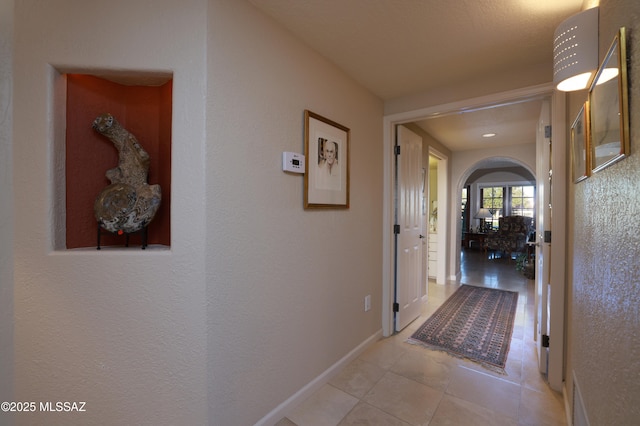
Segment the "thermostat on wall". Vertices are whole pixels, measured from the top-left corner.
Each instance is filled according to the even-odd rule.
[[[305,173],[305,156],[297,153],[289,152],[283,152],[283,171],[298,173]]]

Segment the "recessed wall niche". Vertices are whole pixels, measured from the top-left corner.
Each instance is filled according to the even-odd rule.
[[[95,118],[104,113],[111,113],[123,127],[133,134],[150,157],[148,183],[161,185],[162,199],[159,209],[147,229],[147,244],[170,246],[171,162],[172,82],[172,76],[154,80],[150,86],[146,77],[131,75],[105,78],[84,74],[66,74],[66,144],[65,151],[66,221],[66,249],[97,246],[98,225],[94,215],[94,200],[110,182],[105,175],[106,171],[118,165],[118,153],[112,142],[91,127]],[[100,246],[125,246],[125,236],[112,234],[102,230]],[[137,233],[129,236],[129,246],[141,248],[141,235]]]

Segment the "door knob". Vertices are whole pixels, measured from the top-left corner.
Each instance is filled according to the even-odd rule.
[[[419,238],[424,239],[425,237],[425,236],[421,234],[420,233]]]

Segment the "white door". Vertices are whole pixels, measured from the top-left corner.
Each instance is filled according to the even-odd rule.
[[[548,311],[549,346],[548,367],[547,377],[550,387],[558,392],[562,391],[564,379],[565,301],[567,255],[566,251],[567,195],[567,184],[569,177],[566,144],[567,146],[566,109],[566,99],[565,92],[556,91],[553,96],[552,119],[551,161],[553,180],[550,186],[551,208],[551,226],[552,232],[549,262]]]
[[[566,252],[565,248],[566,236],[566,184],[567,180],[565,122],[565,99],[564,94],[556,92],[553,97],[553,108],[548,100],[543,104],[538,132],[538,162],[537,166],[538,190],[537,246],[536,295],[536,333],[540,371],[545,374],[552,389],[561,392],[564,375],[564,308]]]
[[[422,176],[422,138],[402,125],[397,127],[397,145],[399,153],[396,157],[397,170],[396,209],[396,257],[395,330],[400,331],[420,315],[421,294],[420,287],[422,279],[422,258],[423,218],[421,214]]]
[[[535,330],[540,372],[547,375],[548,357],[548,350],[545,346],[545,340],[549,333],[549,301],[548,297],[550,254],[551,244],[545,241],[545,230],[550,232],[551,220],[551,178],[550,174],[551,168],[551,160],[550,153],[551,143],[549,130],[551,123],[550,106],[549,102],[545,101],[542,108],[537,131],[537,161],[536,165],[537,181],[536,253],[536,290],[535,299],[536,313]]]

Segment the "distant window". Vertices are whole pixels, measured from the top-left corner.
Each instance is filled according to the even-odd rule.
[[[469,191],[468,187],[462,188],[461,197],[461,224],[462,222],[461,228],[463,232],[467,232],[469,228],[469,213],[467,208],[469,199]]]
[[[481,195],[482,203],[481,207],[489,209],[492,214],[492,219],[485,219],[485,223],[490,223],[492,229],[497,229],[499,224],[499,218],[503,216],[504,210],[504,200],[505,188],[501,186],[497,187],[485,187],[481,189]]]
[[[497,229],[499,225],[499,218],[505,216],[517,215],[535,218],[535,185],[520,185],[518,186],[506,186],[484,187],[480,189],[481,207],[489,209],[492,214],[492,218],[484,221],[491,224],[492,229]]]
[[[511,206],[511,215],[517,215],[530,217],[534,218],[535,202],[535,186],[510,186]]]

